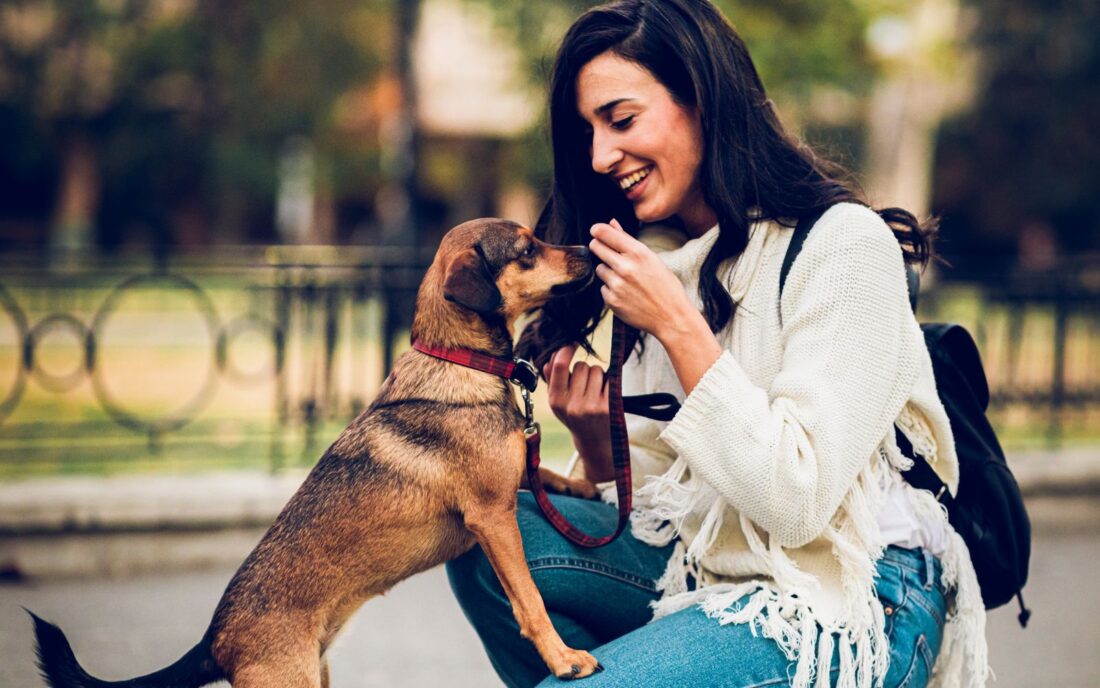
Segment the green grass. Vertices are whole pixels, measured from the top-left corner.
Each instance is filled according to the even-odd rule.
[[[48,476],[159,473],[195,473],[216,470],[239,470],[276,471],[288,468],[311,466],[344,428],[340,423],[325,423],[309,432],[299,425],[275,434],[270,425],[220,420],[214,428],[210,422],[199,422],[150,442],[148,437],[134,433],[124,434],[108,425],[90,424],[72,427],[75,436],[64,437],[39,426],[22,427],[18,436],[0,436],[0,481]],[[559,423],[543,423],[542,455],[547,466],[562,468],[572,449],[568,434]]]

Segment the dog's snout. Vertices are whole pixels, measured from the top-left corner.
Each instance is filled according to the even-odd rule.
[[[571,258],[577,259],[590,260],[591,258],[591,251],[587,246],[581,245],[570,245],[559,247]]]

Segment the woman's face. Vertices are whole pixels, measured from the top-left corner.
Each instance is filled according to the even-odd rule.
[[[703,200],[699,175],[703,148],[702,127],[696,108],[679,105],[667,89],[648,70],[611,52],[605,52],[591,60],[579,72],[576,85],[578,112],[591,129],[590,155],[593,169],[598,173],[610,176],[633,206],[636,217],[643,222],[653,222],[677,215],[690,234],[698,237],[717,222],[716,214]]]

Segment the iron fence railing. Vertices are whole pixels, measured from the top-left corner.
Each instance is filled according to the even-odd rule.
[[[298,454],[314,458],[319,429],[328,422],[342,426],[368,404],[404,340],[416,292],[432,253],[402,248],[276,247],[265,249],[226,249],[215,256],[183,257],[154,267],[134,261],[104,260],[62,264],[0,256],[0,475],[13,475],[49,464],[44,470],[65,472],[84,455],[101,457],[120,453],[126,438],[142,438],[145,454],[154,456],[176,437],[179,443],[208,444],[211,456],[233,446],[276,469]],[[1070,280],[1059,278],[1007,280],[998,286],[925,288],[921,298],[922,319],[954,319],[972,327],[987,363],[995,417],[1006,422],[1015,408],[1041,417],[1040,430],[1050,443],[1060,442],[1067,417],[1075,413],[1100,411],[1100,375],[1092,362],[1100,359],[1100,289],[1081,279]],[[243,433],[251,443],[232,440]]]
[[[224,408],[211,412],[223,387],[265,386],[270,403],[261,414],[254,407],[235,417],[267,424],[268,456],[273,468],[283,464],[287,435],[301,433],[307,451],[312,450],[317,429],[326,421],[345,422],[364,408],[388,370],[408,325],[417,288],[432,253],[398,248],[273,247],[258,253],[244,250],[202,261],[182,259],[155,268],[105,261],[63,267],[22,261],[0,266],[0,369],[0,435],[0,462],[9,454],[75,433],[100,436],[106,424],[142,436],[155,451],[167,437],[200,420],[215,421]],[[170,404],[143,401],[143,376],[157,366],[187,371]],[[50,408],[72,394],[79,397],[67,413],[51,419]],[[139,365],[141,343],[147,344],[145,365]],[[248,362],[261,353],[264,361],[258,365]],[[26,404],[39,410],[19,413]]]
[[[1014,417],[1030,416],[1030,423],[1040,429],[1048,446],[1060,445],[1067,425],[1075,420],[1078,427],[1093,428],[1093,439],[1100,438],[1100,377],[1100,292],[1100,260],[1093,256],[1061,261],[1058,266],[1047,270],[986,276],[978,285],[951,285],[921,294],[922,319],[957,320],[971,328],[983,357],[991,392],[990,406],[995,422],[1010,424]]]

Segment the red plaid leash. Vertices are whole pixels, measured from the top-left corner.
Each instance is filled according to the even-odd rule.
[[[430,347],[417,341],[412,346],[421,353],[503,377],[519,385],[525,404],[526,469],[530,489],[545,517],[562,535],[579,546],[593,548],[608,544],[621,534],[629,520],[632,497],[628,437],[624,414],[621,390],[621,372],[626,353],[626,325],[616,317],[613,323],[611,358],[607,374],[609,397],[610,435],[618,501],[618,525],[613,533],[600,537],[590,536],[577,528],[551,503],[539,475],[541,433],[539,424],[533,419],[533,402],[531,396],[537,385],[537,373],[531,363],[522,359],[509,360],[467,350]]]
[[[629,520],[632,500],[632,492],[628,435],[625,421],[621,388],[622,365],[626,355],[626,324],[616,317],[613,322],[611,355],[607,375],[611,447],[618,501],[618,522],[614,533],[600,537],[593,537],[579,530],[562,515],[551,502],[538,475],[540,434],[538,424],[529,419],[527,430],[527,472],[530,488],[545,517],[559,532],[573,543],[583,547],[594,548],[608,544],[621,534]]]

